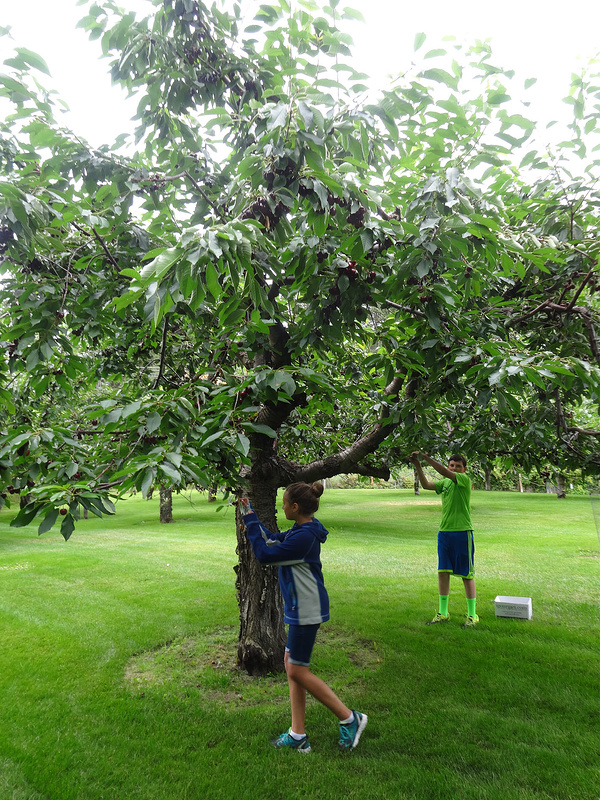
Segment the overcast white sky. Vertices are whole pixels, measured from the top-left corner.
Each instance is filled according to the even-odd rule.
[[[576,71],[584,60],[597,54],[600,48],[600,0],[571,0],[561,5],[542,0],[452,0],[341,0],[340,7],[347,5],[361,11],[367,24],[349,23],[348,29],[355,41],[355,67],[371,75],[380,86],[387,75],[403,73],[411,64],[415,34],[422,32],[428,35],[422,52],[440,44],[442,37],[453,34],[461,43],[491,38],[496,61],[500,66],[516,70],[522,84],[526,78],[535,77],[539,82],[528,93],[534,115],[544,123],[561,115],[563,105],[560,101],[568,91],[571,72]],[[46,60],[52,73],[54,85],[71,108],[70,126],[96,146],[131,128],[129,121],[136,104],[125,100],[124,93],[111,85],[106,62],[99,59],[99,42],[89,42],[84,31],[74,26],[86,12],[86,6],[76,6],[76,0],[29,0],[25,3],[4,1],[0,25],[12,27],[13,43],[6,37],[0,39],[0,61],[7,57],[13,44],[34,50]],[[120,0],[119,5],[134,11],[150,7],[148,0]],[[40,75],[45,86],[50,83],[46,76]]]

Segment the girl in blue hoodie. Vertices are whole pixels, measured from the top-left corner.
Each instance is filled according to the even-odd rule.
[[[247,533],[258,562],[279,565],[279,581],[284,601],[284,622],[288,624],[288,636],[285,653],[285,667],[288,681],[292,721],[291,727],[271,743],[277,748],[291,748],[303,753],[310,753],[310,745],[305,730],[306,693],[308,692],[335,714],[339,721],[339,750],[346,751],[355,748],[367,723],[367,715],[348,708],[323,681],[310,671],[310,657],[320,624],[329,619],[329,598],[323,580],[320,552],[321,543],[325,542],[328,532],[314,516],[324,487],[319,482],[311,484],[295,483],[287,487],[283,499],[283,510],[287,520],[293,520],[294,524],[287,532],[272,533],[261,524],[246,497],[241,501]]]

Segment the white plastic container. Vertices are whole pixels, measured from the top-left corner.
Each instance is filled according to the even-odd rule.
[[[519,618],[532,620],[532,598],[528,597],[500,596],[496,596],[495,601],[495,617],[504,617]]]

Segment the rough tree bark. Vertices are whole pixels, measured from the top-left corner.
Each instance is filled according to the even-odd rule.
[[[160,523],[170,523],[173,521],[172,510],[172,490],[161,484],[160,487]]]
[[[236,590],[240,615],[240,629],[238,641],[238,661],[250,675],[264,675],[270,672],[278,672],[282,669],[286,639],[283,618],[283,600],[278,586],[278,567],[261,565],[254,556],[238,506],[236,513],[238,564],[234,567],[236,574]],[[278,532],[275,510],[277,487],[272,485],[255,485],[248,493],[253,506],[259,518],[270,531]]]
[[[485,491],[491,491],[491,468],[487,465],[485,468],[484,466],[485,484]]]

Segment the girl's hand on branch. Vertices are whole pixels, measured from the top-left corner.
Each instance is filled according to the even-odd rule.
[[[246,497],[240,499],[240,507],[242,515],[247,515],[253,513],[253,509],[250,500]]]

